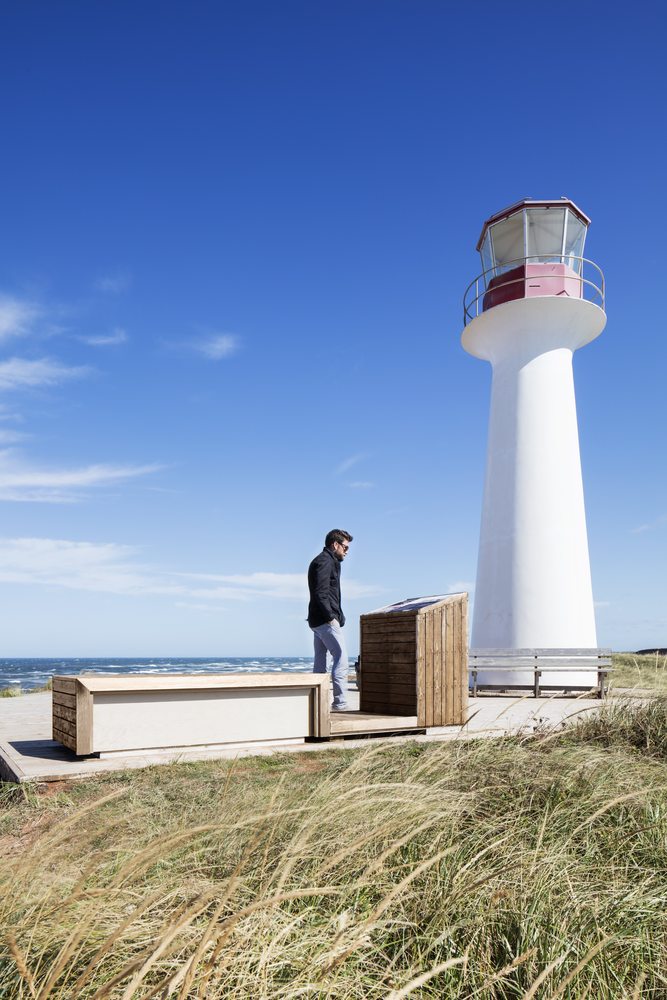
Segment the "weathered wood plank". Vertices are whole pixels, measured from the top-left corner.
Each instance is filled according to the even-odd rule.
[[[410,704],[402,705],[387,701],[378,701],[370,703],[372,707],[366,710],[372,714],[378,713],[390,715],[403,716],[405,715],[410,716],[415,714],[410,709]],[[419,728],[424,728],[422,724],[417,720]],[[417,715],[413,716],[417,719]]]
[[[371,611],[364,616],[364,622],[368,623],[386,621],[393,621],[398,618],[408,619],[417,617],[418,611],[416,608],[408,608],[404,611]]]
[[[585,687],[578,685],[573,686],[565,684],[544,684],[540,683],[540,691],[597,691],[597,683],[594,683],[589,686]],[[527,691],[532,689],[532,683],[528,684],[517,684],[501,683],[503,684],[486,685],[482,686],[484,691],[508,691],[512,690],[521,691]]]
[[[55,719],[64,719],[72,724],[76,724],[76,708],[72,708],[54,703],[53,706],[53,714],[54,726],[56,724]]]
[[[367,679],[371,681],[383,680],[386,678],[390,680],[404,683],[411,682],[415,687],[415,671],[407,669],[400,669],[395,665],[389,666],[386,664],[381,665],[373,664],[368,667],[368,670],[365,666],[362,670],[362,681]],[[406,668],[405,663],[401,667]]]
[[[416,623],[410,628],[404,628],[368,629],[364,628],[363,641],[382,641],[387,638],[408,639],[415,637]]]
[[[414,706],[387,701],[373,703],[368,710],[368,714],[381,714],[399,717],[406,716],[412,716],[416,717],[414,710]]]
[[[432,614],[424,615],[425,649],[425,679],[426,701],[426,714],[425,723],[428,727],[433,725],[433,690],[434,686],[433,669],[433,618]]]
[[[56,691],[52,691],[52,703],[74,708],[76,705],[76,696],[73,694],[67,694]]]
[[[460,714],[459,710],[460,696],[460,681],[461,673],[465,674],[467,679],[467,660],[463,664],[461,654],[461,641],[462,611],[461,602],[452,606],[452,675],[452,689],[450,705],[450,716],[453,724],[457,724]]]
[[[410,614],[404,613],[405,614],[381,616],[364,616],[363,626],[368,629],[374,629],[388,627],[413,627],[418,616],[414,613]]]
[[[63,744],[68,749],[76,753],[76,738],[70,734],[58,729],[54,727],[52,735],[53,739]]]
[[[417,693],[414,687],[405,685],[395,686],[374,684],[370,684],[366,680],[365,689],[365,698],[371,700],[377,700],[387,696],[401,698],[405,700],[415,700],[416,704]]]
[[[374,707],[364,709],[364,711],[373,711],[377,710],[377,705],[385,704],[393,706],[393,709],[399,714],[405,711],[408,715],[416,713],[416,698],[414,694],[410,695],[403,695],[393,692],[369,692],[367,696],[366,704]]]
[[[433,726],[439,726],[443,724],[442,710],[443,694],[443,646],[442,642],[443,622],[443,607],[438,605],[433,608],[430,616],[432,621],[433,635],[432,655],[433,667]]]
[[[391,689],[410,691],[416,693],[415,675],[386,673],[385,674],[375,673],[367,673],[363,675],[363,681],[366,691],[388,690]]]
[[[327,675],[308,672],[288,673],[280,673],[195,675],[191,674],[133,675],[81,675],[74,679],[85,690],[92,692],[189,690],[228,688],[308,687],[324,683]]]
[[[454,630],[453,617],[454,605],[450,603],[443,608],[442,623],[442,634],[441,639],[444,653],[443,660],[443,688],[441,725],[450,725],[453,713],[452,711],[455,676],[453,654],[453,640]]]
[[[561,656],[543,654],[533,656],[525,654],[508,654],[504,656],[484,655],[469,655],[470,663],[494,663],[510,665],[516,662],[528,664],[543,662],[550,662],[566,664],[573,664],[595,662],[610,662],[612,657],[598,656]]]
[[[417,713],[420,725],[425,726],[426,712],[426,687],[425,664],[425,620],[423,617],[418,620],[417,637],[417,660],[416,664],[417,682]]]
[[[410,671],[395,669],[390,666],[386,666],[382,669],[362,671],[362,676],[365,682],[369,683],[380,684],[396,683],[400,684],[409,685],[416,690],[416,679],[414,670]]]
[[[599,669],[604,669],[605,665],[596,660],[573,662],[550,661],[546,659],[542,659],[533,662],[524,660],[513,663],[497,663],[493,661],[486,663],[474,662],[469,665],[478,671],[511,672],[519,672],[534,673],[537,669],[543,673],[564,672],[578,672],[595,671]]]
[[[77,723],[77,754],[84,755],[93,753],[93,692],[79,680],[77,688]]]
[[[414,672],[415,656],[415,645],[413,641],[410,647],[398,648],[390,643],[376,649],[369,649],[365,647],[361,662],[362,662],[362,670],[369,663],[382,663],[387,661],[391,657],[395,663],[404,663],[410,666]]]
[[[57,675],[52,678],[52,690],[60,693],[75,694],[76,692],[76,678]]]
[[[364,640],[377,641],[388,637],[407,638],[414,637],[416,628],[416,623],[412,623],[410,627],[406,626],[396,627],[387,627],[371,629],[364,627]]]
[[[66,719],[58,717],[57,722],[57,728],[62,732],[64,732],[76,739],[76,723]]]
[[[414,684],[406,683],[397,683],[389,681],[377,683],[370,682],[366,679],[365,684],[366,694],[371,697],[375,694],[380,694],[385,693],[399,695],[405,698],[416,698],[416,692]]]
[[[363,641],[383,641],[388,638],[393,638],[407,640],[415,636],[415,627],[409,629],[405,628],[395,629],[369,630],[364,630]]]
[[[538,656],[542,655],[583,656],[611,656],[612,652],[610,648],[523,648],[514,649],[471,648],[469,652],[469,657],[484,656]]]
[[[385,618],[368,618],[364,617],[364,628],[369,631],[398,628],[414,628],[418,617],[415,615],[389,615]]]
[[[372,651],[381,652],[387,649],[395,649],[397,653],[407,653],[415,649],[415,635],[405,636],[388,635],[377,639],[374,637],[370,639],[364,639],[364,643],[362,649],[362,654],[367,654]]]
[[[331,736],[349,735],[374,732],[396,732],[419,728],[417,718],[412,714],[398,716],[393,712],[387,714],[379,713],[362,713],[336,713],[332,719]]]
[[[452,707],[452,718],[453,724],[462,725],[464,721],[465,710],[468,694],[467,659],[467,602],[461,602],[454,606],[454,627],[455,631],[454,638],[454,693]]]

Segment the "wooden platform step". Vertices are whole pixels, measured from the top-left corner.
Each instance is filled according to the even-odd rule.
[[[332,712],[330,719],[331,736],[335,736],[381,732],[394,732],[420,729],[417,716],[405,716],[380,714],[356,711],[349,711],[345,712]]]

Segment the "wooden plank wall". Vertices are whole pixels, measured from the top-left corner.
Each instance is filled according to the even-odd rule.
[[[77,716],[76,681],[70,678],[54,677],[52,691],[52,731],[53,739],[60,742],[69,749],[77,753]]]
[[[415,666],[416,660],[416,626],[417,612],[392,613],[362,616],[360,626],[361,680],[360,707],[361,712],[382,713],[393,715],[417,715],[417,696]]]
[[[418,711],[420,723],[425,726],[463,725],[468,694],[467,648],[467,602],[465,598],[453,598],[432,607],[424,609],[418,617],[418,656],[417,667],[419,702]]]
[[[457,595],[436,604],[414,611],[367,615],[361,617],[361,690],[360,707],[362,711],[395,714],[417,715],[421,727],[461,725],[465,722],[468,694],[467,634],[467,595]]]

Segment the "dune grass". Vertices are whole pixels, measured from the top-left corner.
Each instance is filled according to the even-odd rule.
[[[632,688],[667,692],[667,656],[656,654],[615,653],[612,657],[613,671],[611,675],[611,687],[628,689]]]
[[[368,750],[336,750],[225,762],[199,762],[110,775],[43,796],[33,789],[4,786],[0,830],[3,863],[0,875],[0,997],[21,998],[293,998],[542,998],[667,997],[667,701],[657,701],[611,706],[563,734],[544,732],[535,737],[439,744],[369,744]]]
[[[17,697],[27,693],[35,693],[49,691],[52,689],[52,681],[50,677],[43,685],[38,686],[25,690],[20,687],[20,685],[0,689],[0,698]]]

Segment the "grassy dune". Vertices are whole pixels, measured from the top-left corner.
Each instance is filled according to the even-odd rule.
[[[441,744],[369,745],[368,749],[177,765],[109,776],[46,794],[5,786],[0,834],[3,863],[0,876],[0,997],[15,998],[310,998],[596,998],[667,997],[667,700],[648,703],[616,704],[564,734],[544,733],[532,738]]]
[[[667,656],[662,656],[658,654],[644,655],[639,655],[632,653],[617,653],[612,656],[613,669],[612,680],[612,687],[649,689],[663,692],[667,692]]]

